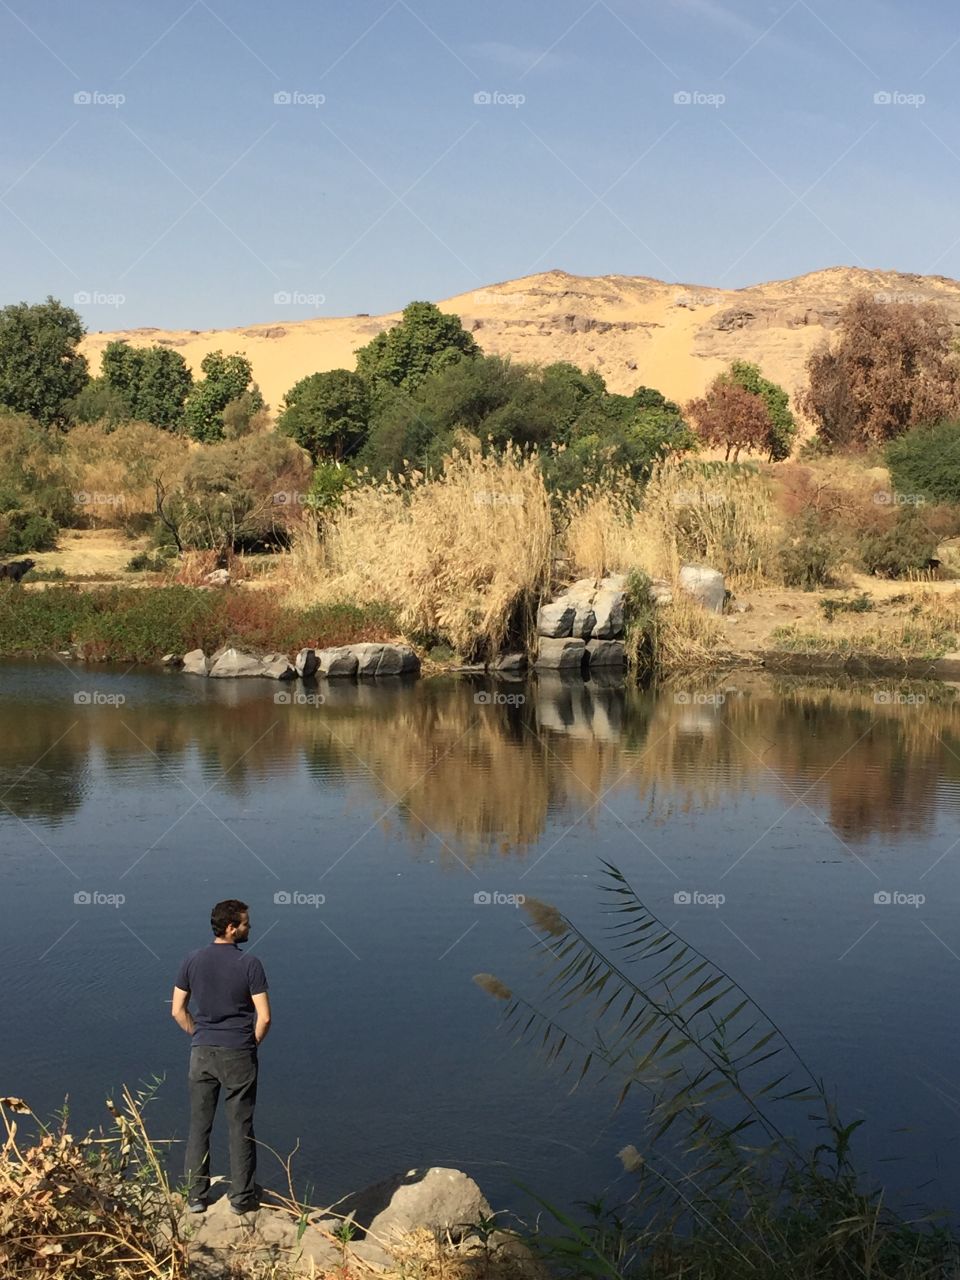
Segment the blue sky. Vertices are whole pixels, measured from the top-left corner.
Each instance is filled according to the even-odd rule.
[[[437,298],[555,266],[577,274],[618,273],[732,287],[841,264],[960,276],[960,132],[955,104],[960,58],[960,12],[945,3],[892,4],[877,0],[539,0],[277,0],[272,6],[245,0],[0,0],[2,139],[0,147],[3,302],[54,296],[74,302],[91,330],[145,326],[197,328],[395,309],[414,298]]]

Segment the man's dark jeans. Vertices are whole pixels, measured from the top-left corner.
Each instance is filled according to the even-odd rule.
[[[256,1049],[235,1049],[222,1046],[198,1046],[191,1049],[189,1072],[191,1116],[185,1163],[189,1202],[206,1200],[209,1190],[209,1141],[220,1092],[222,1086],[229,1133],[231,1186],[230,1201],[235,1208],[246,1210],[257,1206],[255,1184],[256,1151],[253,1118],[257,1090],[258,1058]]]

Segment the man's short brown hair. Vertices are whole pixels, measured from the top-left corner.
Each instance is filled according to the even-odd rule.
[[[229,899],[218,902],[211,911],[211,927],[216,937],[223,937],[229,925],[238,926],[241,922],[242,916],[248,909],[248,904],[236,899]]]

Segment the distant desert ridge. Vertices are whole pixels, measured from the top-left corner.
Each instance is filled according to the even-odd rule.
[[[619,275],[579,277],[557,269],[481,288],[437,302],[442,310],[459,315],[484,351],[539,365],[561,360],[601,372],[610,391],[628,393],[642,383],[681,403],[699,394],[734,358],[752,361],[793,395],[805,380],[805,363],[811,350],[836,326],[841,308],[859,291],[890,301],[932,301],[941,304],[960,328],[960,282],[948,278],[837,266],[785,280],[731,290]],[[273,321],[248,327],[197,332],[149,328],[88,335],[81,346],[96,374],[104,346],[119,338],[136,345],[166,344],[180,351],[196,376],[204,355],[216,349],[247,354],[267,403],[276,412],[286,391],[300,378],[315,372],[355,366],[355,350],[401,317],[398,312],[384,315]]]

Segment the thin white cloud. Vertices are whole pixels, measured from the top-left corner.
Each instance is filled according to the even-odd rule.
[[[522,47],[503,42],[487,41],[470,46],[469,51],[472,55],[495,63],[504,70],[525,74],[535,63],[538,69],[558,69],[569,65],[573,61],[572,57],[553,50],[545,53],[540,49]]]
[[[747,40],[756,40],[762,33],[764,28],[755,24],[714,0],[674,0],[674,7],[700,17],[713,24],[724,28]]]

